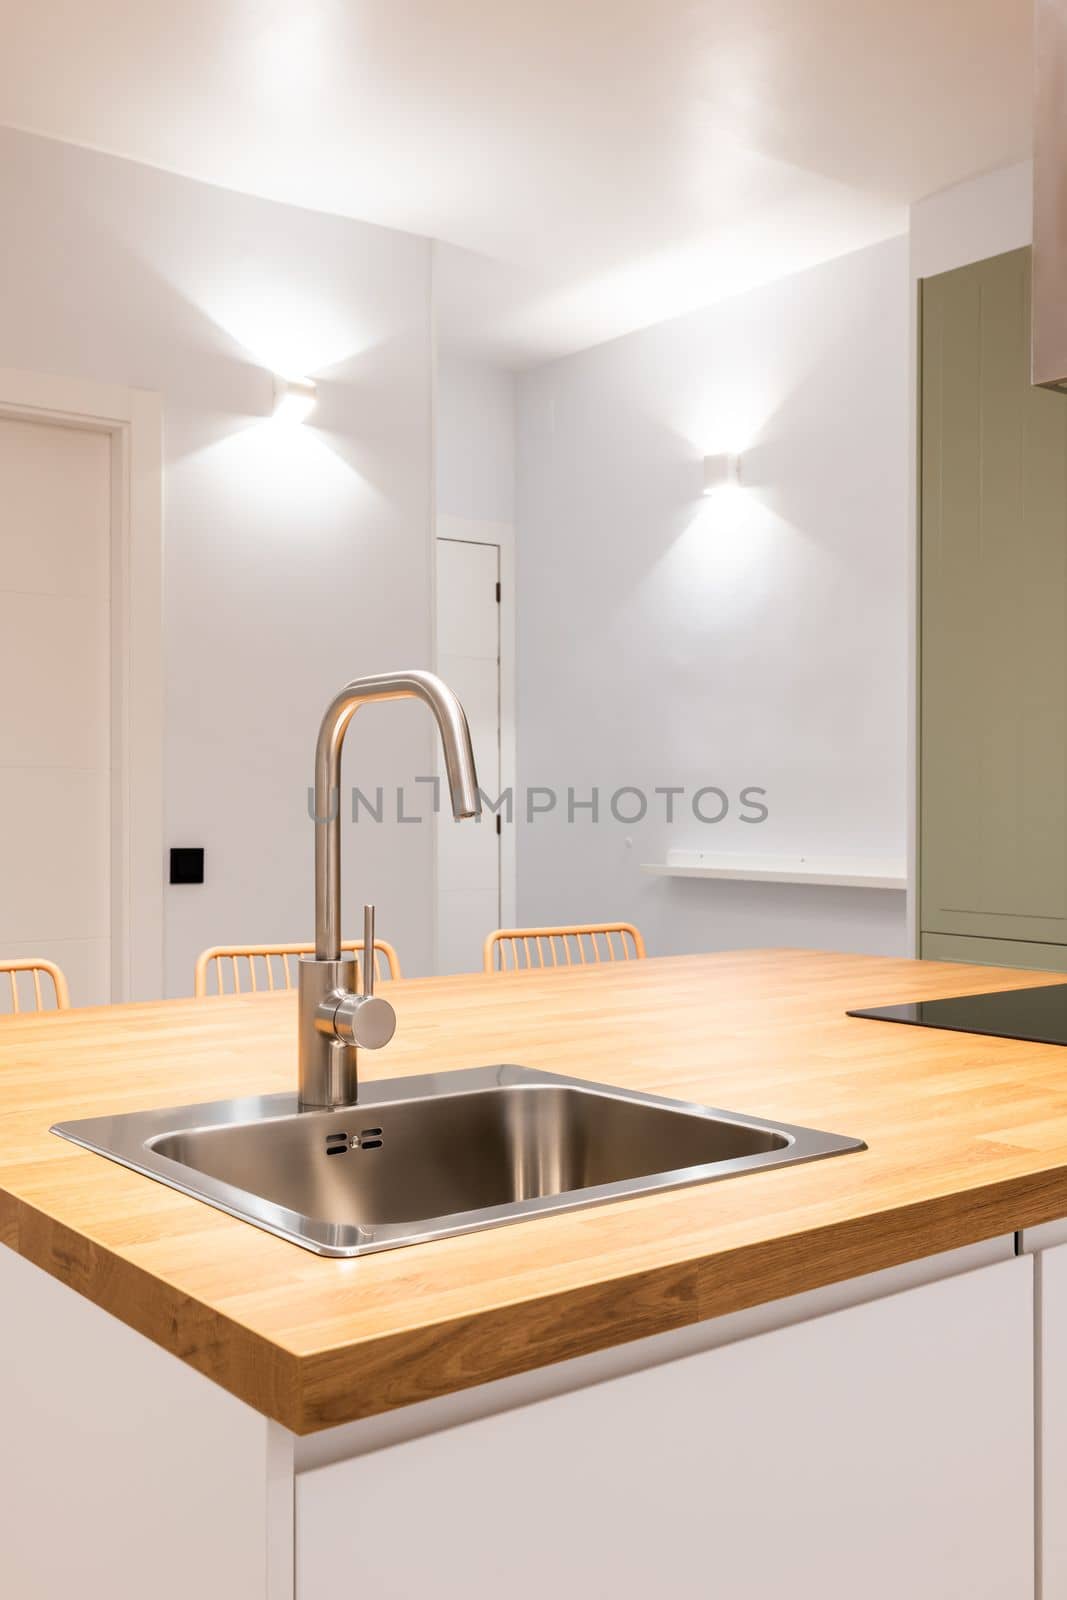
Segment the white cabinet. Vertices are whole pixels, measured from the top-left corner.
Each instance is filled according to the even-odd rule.
[[[1040,1250],[1035,1257],[1037,1276],[1040,1424],[1040,1452],[1039,1515],[1042,1580],[1042,1600],[1067,1600],[1067,1382],[1067,1243]]]
[[[548,1594],[586,1599],[775,1600],[788,1593],[826,1600],[1021,1600],[1034,1595],[1033,1260],[1020,1257],[301,1473],[296,1482],[297,1600],[330,1600],[373,1593],[375,1600],[544,1600]],[[1067,1373],[1067,1260],[1059,1272]],[[1067,1442],[1067,1375],[1061,1416]]]
[[[8,1248],[0,1247],[0,1597],[4,1600],[292,1600],[292,1435]]]

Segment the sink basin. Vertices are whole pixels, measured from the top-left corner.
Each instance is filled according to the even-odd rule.
[[[502,1065],[362,1084],[357,1108],[299,1113],[295,1095],[275,1095],[56,1124],[52,1132],[320,1254],[347,1257],[561,1211],[866,1148],[861,1141],[510,1065]]]

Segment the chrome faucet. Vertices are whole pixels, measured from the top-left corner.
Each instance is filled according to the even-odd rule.
[[[435,675],[418,670],[365,677],[346,684],[329,706],[321,723],[316,747],[314,795],[315,831],[315,953],[299,961],[299,1109],[330,1109],[358,1103],[358,1047],[378,1049],[390,1041],[397,1025],[392,1005],[374,993],[374,907],[364,907],[363,992],[353,989],[352,980],[358,972],[353,953],[341,951],[340,798],[340,761],[345,735],[355,711],[369,701],[414,697],[428,705],[436,720],[441,738],[453,813],[457,819],[477,816],[481,810],[473,752],[467,718],[456,695]]]

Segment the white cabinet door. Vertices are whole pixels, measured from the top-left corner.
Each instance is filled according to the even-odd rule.
[[[0,1595],[5,1600],[293,1600],[292,1435],[39,1268],[0,1245]]]
[[[1067,1243],[1041,1250],[1034,1258],[1038,1275],[1040,1388],[1040,1476],[1042,1600],[1067,1600],[1067,1412]]]
[[[297,1600],[373,1595],[378,1600],[544,1600],[549,1595],[586,1600],[778,1600],[785,1595],[837,1600],[1025,1600],[1033,1595],[1033,1266],[1022,1257],[301,1474],[297,1480]]]

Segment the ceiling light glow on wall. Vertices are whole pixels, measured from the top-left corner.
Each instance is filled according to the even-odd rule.
[[[274,375],[274,401],[273,414],[275,418],[287,422],[300,423],[307,419],[316,402],[317,394],[315,382],[306,378],[284,378]]]
[[[735,454],[725,453],[707,456],[703,460],[703,493],[706,495],[724,487],[737,485],[740,480],[740,458]]]

